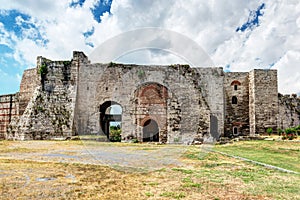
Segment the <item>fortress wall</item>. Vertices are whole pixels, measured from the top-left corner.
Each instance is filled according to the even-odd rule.
[[[21,82],[20,86],[19,101],[19,110],[21,116],[24,112],[27,106],[28,102],[29,102],[38,83],[38,73],[36,68],[32,69],[28,69],[24,71]]]
[[[224,73],[222,67],[218,68],[191,68],[197,72],[195,80],[198,80],[198,85],[202,88],[201,93],[202,97],[206,100],[210,110],[210,119],[211,117],[210,132],[214,138],[218,138],[224,135],[224,92],[223,88],[224,80]]]
[[[0,139],[4,139],[6,138],[7,130],[8,126],[13,119],[15,117],[19,116],[18,99],[18,93],[15,94],[3,95],[0,96]]]
[[[278,124],[278,128],[285,129],[291,127],[299,126],[300,124],[300,97],[297,97],[297,95],[284,95],[279,94],[279,111]]]
[[[11,124],[11,129],[8,135],[8,139],[18,139],[22,140],[27,139],[48,139],[56,137],[66,137],[72,135],[72,129],[73,117],[72,115],[75,103],[73,97],[76,92],[74,89],[75,80],[74,82],[71,77],[72,66],[76,67],[76,62],[68,61],[52,61],[42,57],[37,57],[37,69],[27,71],[23,77],[21,88],[22,98],[20,104],[24,110],[23,113],[18,122]],[[40,71],[41,67],[45,69],[35,77],[36,72]],[[36,77],[32,82],[36,81],[36,87],[34,87],[34,83],[30,83],[30,79],[34,79]],[[30,99],[25,109],[24,109],[24,104]]]
[[[136,110],[135,99],[135,93],[144,83],[156,83],[168,88],[169,97],[166,116],[168,124],[168,137],[167,141],[170,143],[179,142],[189,143],[199,134],[205,134],[209,133],[209,111],[206,102],[201,96],[199,89],[194,78],[194,72],[189,67],[177,65],[175,66],[143,66],[116,64],[112,63],[110,64],[88,64],[80,66],[79,73],[78,93],[76,113],[77,131],[81,134],[97,134],[101,132],[100,127],[100,105],[107,101],[114,101],[120,104],[123,108],[122,119],[122,136],[124,140],[128,136],[132,135],[139,139],[142,137],[142,127],[138,126],[137,120],[146,115],[146,111]],[[153,105],[153,108],[148,111],[147,115],[155,119],[157,115],[161,115],[155,107],[159,105]],[[180,115],[178,124],[174,128],[174,121]]]
[[[81,52],[73,52],[73,59],[69,61],[52,61],[42,57],[37,58],[37,68],[24,71],[20,87],[20,93],[0,96],[0,138],[15,139],[48,139],[56,137],[68,137],[75,134],[101,134],[100,119],[100,107],[104,102],[113,101],[121,105],[123,110],[122,117],[122,139],[127,140],[132,135],[141,141],[143,132],[142,124],[148,117],[157,121],[160,127],[161,140],[170,143],[188,143],[211,136],[217,139],[220,135],[228,136],[232,134],[234,127],[238,128],[238,135],[264,134],[267,128],[273,128],[273,132],[277,132],[277,127],[284,128],[300,125],[300,98],[295,96],[290,97],[278,95],[277,80],[277,70],[253,70],[249,73],[239,72],[223,73],[222,68],[191,68],[187,65],[149,66],[109,63],[105,64],[90,64],[87,57]],[[167,90],[167,98],[162,99],[166,102],[155,101],[161,91],[153,91],[142,97],[149,100],[149,105],[139,105],[140,100],[138,94],[139,89],[155,88],[155,84],[162,90]],[[42,67],[47,67],[43,75],[37,73]],[[231,103],[234,95],[237,99],[237,104]]]
[[[224,90],[225,96],[224,94],[225,108],[225,122],[224,120],[225,128],[225,136],[231,136],[236,133],[234,133],[234,128],[238,129],[236,135],[249,135],[249,81],[248,77],[249,73],[247,72],[226,72],[224,79]],[[234,97],[238,98],[237,99],[237,105],[232,102]]]
[[[250,126],[250,135],[257,134],[261,134],[266,133],[266,128],[272,128],[274,133],[277,132],[277,126],[279,110],[278,105],[278,95],[277,74],[277,70],[271,70],[253,69],[249,74],[249,104]]]

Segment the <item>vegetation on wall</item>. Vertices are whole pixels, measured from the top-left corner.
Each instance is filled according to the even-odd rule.
[[[40,74],[41,78],[42,89],[44,92],[44,83],[46,76],[48,72],[48,69],[46,64],[44,63],[43,63],[38,70],[38,74]]]

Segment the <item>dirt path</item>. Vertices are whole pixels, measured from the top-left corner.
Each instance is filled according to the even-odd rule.
[[[145,171],[160,169],[170,165],[177,166],[181,166],[184,164],[180,162],[180,156],[187,150],[182,146],[178,147],[177,145],[164,145],[164,146],[152,144],[145,144],[133,145],[119,144],[103,143],[94,141],[69,141],[27,141],[25,142],[17,142],[7,147],[7,151],[0,151],[0,157],[10,159],[17,159],[39,161],[44,161],[74,163],[81,163],[105,165],[120,169],[129,170],[136,170],[140,171],[147,170]]]

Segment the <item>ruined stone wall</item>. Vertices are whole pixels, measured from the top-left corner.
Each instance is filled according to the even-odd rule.
[[[278,105],[278,97],[277,74],[277,70],[270,70],[254,69],[249,74],[249,99],[250,133],[251,135],[255,134],[259,134],[266,133],[266,128],[272,128],[274,133],[277,132],[277,126],[279,110]]]
[[[131,65],[111,63],[105,64],[91,64],[83,52],[74,52],[72,60],[68,61],[52,61],[42,57],[37,58],[37,68],[25,71],[21,82],[20,93],[0,96],[0,137],[4,137],[7,131],[6,139],[48,139],[56,137],[61,137],[65,138],[75,134],[102,134],[100,121],[103,116],[100,106],[108,102],[113,102],[122,106],[122,141],[133,137],[143,142],[143,126],[148,119],[155,120],[159,126],[160,142],[175,143],[190,143],[196,140],[212,137],[217,139],[221,136],[231,136],[236,129],[237,135],[260,134],[265,132],[270,126],[275,133],[278,127],[284,128],[299,125],[299,97],[279,96],[278,102],[277,85],[277,70],[254,70],[248,73],[240,72],[224,73],[222,68],[192,68],[186,65],[153,66]],[[236,98],[234,104],[232,97]]]
[[[300,97],[297,97],[297,95],[282,95],[280,94],[278,95],[279,99],[279,111],[278,124],[278,128],[285,129],[291,127],[295,127],[299,125],[300,125]]]
[[[121,105],[122,109],[122,139],[132,136],[142,141],[142,128],[137,123],[137,118],[147,114],[155,119],[155,116],[159,114],[154,104],[153,109],[145,110],[136,109],[135,100],[136,91],[145,84],[150,83],[155,83],[164,86],[168,91],[167,112],[167,143],[175,143],[173,142],[185,143],[192,142],[194,138],[202,136],[209,133],[210,112],[208,107],[195,78],[195,72],[188,66],[175,65],[173,66],[147,66],[127,65],[111,63],[109,64],[88,64],[80,66],[79,71],[76,116],[75,120],[78,134],[98,134],[101,132],[99,119],[100,113],[100,105],[108,101],[114,101]]]
[[[0,97],[0,139],[6,139],[7,129],[10,123],[14,118],[19,116],[19,112],[18,99],[19,94],[17,92],[16,94],[2,95]]]
[[[225,103],[225,122],[224,120],[225,128],[224,126],[225,136],[229,137],[240,135],[249,135],[249,81],[248,77],[249,73],[247,72],[226,72],[224,80],[224,89],[225,93],[224,97]],[[233,98],[236,98],[237,101],[235,103]],[[236,132],[233,130],[236,129]]]
[[[19,99],[19,113],[21,116],[24,112],[32,96],[34,91],[38,84],[38,76],[37,69],[35,68],[31,69],[28,69],[24,71],[21,82],[20,86]]]
[[[224,82],[224,73],[222,68],[192,68],[196,71],[195,78],[198,82],[198,85],[201,89],[201,95],[206,101],[209,107],[210,111],[210,133],[214,138],[218,138],[224,135],[224,92],[223,88]]]
[[[25,84],[21,87],[22,95],[21,105],[23,110],[25,103],[31,94],[32,95],[24,111],[22,116],[16,121],[10,125],[10,129],[8,135],[8,139],[49,139],[55,137],[67,137],[72,135],[72,129],[76,95],[75,82],[77,81],[72,79],[72,68],[76,68],[78,62],[74,61],[52,61],[42,57],[38,57],[37,62],[37,69],[29,71],[25,76],[25,80],[21,81]],[[37,86],[35,88],[32,84],[27,84],[30,78],[34,77],[36,72],[36,82]],[[33,95],[31,92],[34,87]]]

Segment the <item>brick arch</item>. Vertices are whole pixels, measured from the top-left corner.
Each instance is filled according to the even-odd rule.
[[[134,93],[135,102],[136,124],[143,127],[146,122],[150,120],[154,120],[157,124],[159,128],[159,131],[167,131],[167,113],[168,101],[169,95],[168,88],[159,83],[153,82],[148,82],[142,84],[138,86]],[[167,139],[164,138],[159,134],[160,141]]]
[[[231,86],[236,85],[241,85],[241,83],[237,80],[235,80],[231,82]]]
[[[157,104],[166,105],[166,104],[168,97],[168,89],[164,86],[158,83],[152,82],[147,82],[149,83],[145,83],[139,86],[140,87],[136,90],[135,95],[138,100],[140,104]]]

